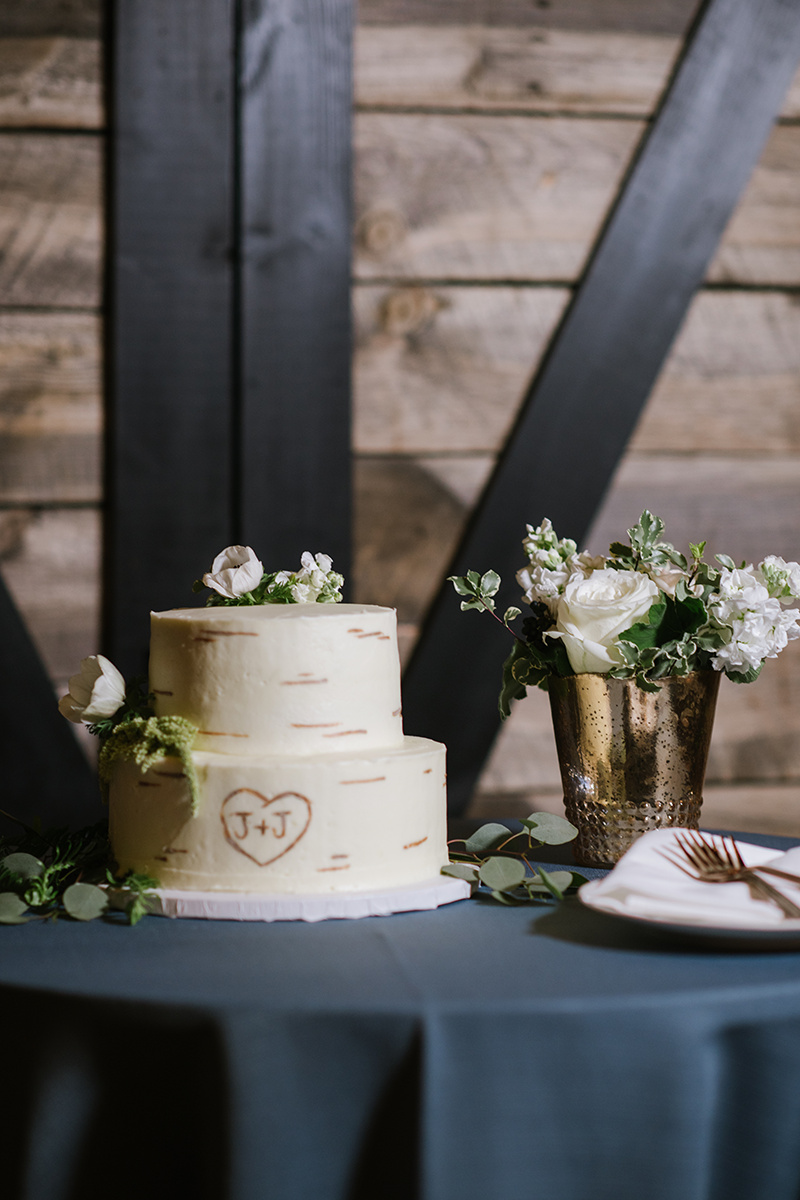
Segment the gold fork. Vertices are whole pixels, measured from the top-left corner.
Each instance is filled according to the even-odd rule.
[[[662,855],[692,878],[711,883],[721,883],[739,881],[747,883],[754,898],[769,900],[776,904],[787,917],[800,918],[800,908],[762,876],[766,873],[800,884],[800,877],[770,866],[747,867],[743,860],[738,846],[732,837],[721,839],[721,843],[712,840],[697,831],[682,831],[675,836],[680,853],[692,869],[688,868],[673,855],[666,851],[661,851]]]

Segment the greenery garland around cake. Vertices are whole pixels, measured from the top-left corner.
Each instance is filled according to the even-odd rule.
[[[106,821],[75,832],[64,829],[42,830],[0,810],[21,832],[0,838],[0,924],[18,924],[33,919],[54,919],[64,914],[78,920],[90,920],[121,909],[133,925],[147,912],[147,893],[158,887],[158,879],[130,872],[120,878],[108,865],[111,860]],[[192,754],[197,727],[180,716],[157,716],[141,679],[128,684],[111,661],[99,654],[82,659],[80,672],[69,679],[69,691],[59,702],[59,712],[71,722],[85,725],[100,741],[98,772],[102,796],[106,800],[114,763],[121,760],[134,762],[143,774],[161,756],[180,758],[190,789],[192,811],[196,811],[200,792]],[[303,553],[299,570],[267,573],[250,546],[229,546],[216,556],[209,571],[194,586],[194,590],[210,589],[205,606],[322,603],[340,603],[343,577],[332,570],[332,561],[328,555]]]
[[[60,828],[42,830],[35,825],[29,825],[0,809],[1,814],[17,824],[20,833],[0,837],[0,924],[21,924],[33,920],[54,920],[64,915],[81,922],[112,915],[134,925],[149,911],[148,893],[158,886],[158,879],[131,871],[119,878],[108,865],[111,860],[107,823],[103,821],[76,831]]]

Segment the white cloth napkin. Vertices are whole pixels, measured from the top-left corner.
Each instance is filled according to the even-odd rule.
[[[649,832],[638,839],[605,878],[591,881],[580,889],[580,899],[589,906],[610,913],[668,922],[725,928],[769,929],[782,926],[792,927],[800,922],[790,921],[774,903],[753,898],[746,882],[710,883],[693,880],[663,855],[663,851],[680,858],[675,838],[679,830],[665,829]],[[800,876],[800,845],[783,853],[735,839],[747,866],[767,864]],[[768,875],[764,878],[800,905],[800,885]],[[706,834],[712,840],[721,845],[721,837]]]

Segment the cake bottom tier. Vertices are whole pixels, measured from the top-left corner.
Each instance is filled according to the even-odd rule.
[[[445,746],[427,739],[406,736],[401,746],[358,756],[342,754],[307,757],[248,757],[198,751],[193,755],[199,781],[199,803],[194,814],[187,781],[178,758],[162,758],[143,774],[133,762],[116,763],[109,797],[111,846],[120,869],[155,875],[163,888],[206,891],[267,892],[303,894],[360,890],[409,884],[433,878],[447,860]]]

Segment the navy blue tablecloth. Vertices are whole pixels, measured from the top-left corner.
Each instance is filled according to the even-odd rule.
[[[538,1196],[565,1200],[797,1200],[800,1195],[800,954],[719,952],[657,941],[603,919],[574,902],[536,911],[468,899],[433,912],[316,924],[244,924],[149,917],[134,929],[108,924],[36,923],[0,930],[0,1015],[3,1032],[3,1119],[0,1123],[0,1194],[7,1200],[129,1200],[508,1200]]]

